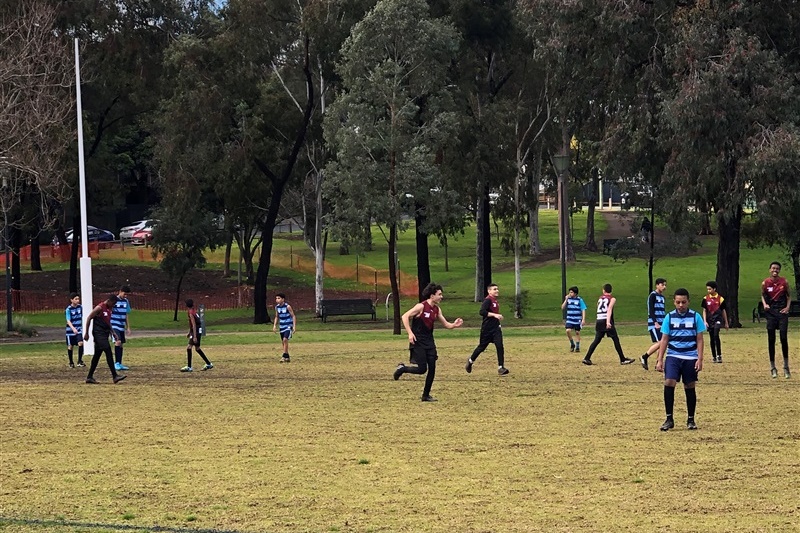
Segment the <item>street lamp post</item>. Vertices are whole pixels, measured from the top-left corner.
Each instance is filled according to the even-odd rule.
[[[8,179],[4,170],[0,167],[0,173],[2,173],[2,200],[4,231],[5,260],[6,272],[6,304],[7,332],[11,332],[13,328],[12,311],[12,297],[11,290],[12,286],[10,258],[9,235],[7,207],[7,203]]]
[[[552,156],[552,163],[557,174],[558,178],[558,185],[557,189],[558,195],[559,228],[560,244],[562,299],[566,297],[567,292],[566,269],[567,235],[567,195],[565,179],[565,175],[570,163],[570,154],[558,154]]]

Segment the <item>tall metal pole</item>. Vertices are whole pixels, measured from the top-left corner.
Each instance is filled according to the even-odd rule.
[[[84,354],[94,354],[94,340],[91,332],[86,329],[86,319],[90,313],[89,312],[93,307],[93,289],[91,260],[88,249],[87,206],[84,155],[81,90],[79,50],[79,41],[76,37],[74,41],[76,88],[79,175],[80,195],[81,233],[82,254],[79,262],[81,285],[81,299],[84,310],[84,334],[89,333],[89,340],[84,343]],[[75,231],[72,238],[76,238]]]
[[[6,311],[7,319],[7,332],[11,332],[13,328],[12,313],[12,283],[10,259],[9,232],[6,209],[4,203],[4,233],[6,276],[6,293],[7,307]],[[4,181],[4,189],[5,187],[5,179]]]
[[[566,244],[567,238],[566,209],[566,186],[564,180],[564,170],[560,170],[559,175],[559,216],[561,244],[561,249],[560,253],[561,259],[561,285],[562,291],[561,296],[562,300],[566,297],[567,291],[566,264],[566,254],[567,248]]]

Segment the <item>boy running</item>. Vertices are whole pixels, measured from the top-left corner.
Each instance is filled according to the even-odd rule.
[[[80,304],[80,296],[74,292],[70,294],[70,305],[65,309],[66,327],[66,336],[67,352],[70,369],[75,367],[73,356],[73,347],[78,345],[78,358],[77,367],[85,367],[83,360],[83,342],[82,333],[83,323],[82,307]]]
[[[616,303],[616,298],[612,296],[612,284],[605,284],[603,287],[603,295],[598,299],[597,306],[596,335],[585,357],[582,361],[584,365],[592,365],[591,357],[594,351],[604,336],[611,337],[620,360],[620,365],[627,365],[633,363],[634,359],[625,358],[614,323],[613,310]]]
[[[675,310],[666,315],[662,325],[662,339],[658,354],[656,370],[664,373],[664,399],[666,419],[660,428],[661,432],[674,428],[673,410],[676,384],[683,379],[687,406],[687,429],[696,431],[697,427],[694,419],[697,400],[695,386],[703,366],[704,337],[703,333],[706,329],[704,322],[698,314],[689,308],[689,292],[684,288],[678,288],[674,294]]]
[[[286,296],[282,293],[278,293],[275,298],[275,316],[273,328],[273,332],[279,331],[282,343],[283,353],[280,363],[290,363],[289,346],[289,341],[296,330],[296,317],[291,306],[286,301]]]
[[[643,368],[648,371],[648,358],[653,354],[657,352],[660,346],[660,342],[662,337],[661,326],[665,316],[666,312],[665,298],[663,294],[667,286],[667,280],[663,278],[657,278],[655,282],[656,289],[649,295],[647,304],[648,312],[648,331],[653,343],[641,357],[640,361]]]
[[[577,286],[572,286],[569,290],[560,308],[565,311],[565,324],[566,334],[570,343],[570,352],[580,352],[580,332],[585,323],[585,318],[587,306],[582,298],[578,296],[579,290]],[[573,331],[576,339],[573,342]]]
[[[502,331],[500,322],[504,318],[499,312],[499,305],[497,299],[499,292],[498,285],[493,283],[488,286],[487,291],[487,296],[482,304],[479,313],[483,318],[481,328],[479,343],[466,363],[465,367],[466,373],[471,373],[473,365],[480,354],[487,348],[490,343],[494,344],[497,352],[498,370],[498,374],[502,376],[506,375],[510,372],[504,366],[504,351]]]
[[[440,310],[439,305],[443,298],[442,286],[431,282],[422,290],[423,301],[417,304],[402,315],[402,322],[408,335],[410,355],[410,361],[417,364],[410,366],[399,363],[392,377],[397,380],[405,373],[422,375],[427,373],[421,401],[426,402],[438,401],[430,393],[436,370],[436,362],[438,358],[433,332],[434,326],[437,320],[447,329],[459,328],[463,323],[463,319],[458,318],[453,322],[448,322]]]

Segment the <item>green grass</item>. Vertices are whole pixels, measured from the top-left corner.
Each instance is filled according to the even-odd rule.
[[[567,342],[559,328],[515,328],[506,332],[506,359],[511,375],[498,378],[492,348],[478,359],[472,374],[464,373],[463,361],[477,341],[477,329],[437,332],[440,360],[432,394],[440,399],[432,405],[418,402],[424,380],[413,375],[391,380],[394,364],[407,358],[406,340],[381,332],[300,332],[292,344],[292,364],[279,364],[278,338],[254,333],[208,336],[203,347],[217,367],[211,372],[179,373],[185,362],[183,338],[136,339],[127,347],[128,380],[112,386],[108,369],[100,367],[97,386],[83,385],[84,371],[67,369],[62,344],[31,344],[21,351],[0,350],[0,425],[4,430],[0,459],[0,530],[6,533],[116,531],[123,527],[226,530],[244,533],[347,532],[709,531],[797,531],[796,483],[800,473],[797,451],[798,380],[769,379],[764,330],[724,332],[725,364],[707,364],[698,387],[698,432],[686,431],[684,393],[676,391],[676,429],[665,434],[657,430],[663,420],[661,376],[635,365],[620,367],[608,340],[601,344],[589,368],[565,350]],[[622,329],[622,344],[630,356],[640,353],[650,342],[640,328]]]

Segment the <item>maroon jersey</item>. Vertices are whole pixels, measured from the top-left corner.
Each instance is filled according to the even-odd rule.
[[[707,294],[702,302],[702,306],[707,312],[709,319],[717,315],[721,316],[721,311],[724,307],[724,299],[721,295],[717,294],[713,295]]]
[[[411,325],[412,332],[416,338],[416,346],[427,347],[434,347],[434,342],[433,331],[435,323],[438,319],[440,311],[439,307],[434,305],[430,305],[427,300],[422,302],[423,308],[422,313],[418,316],[413,318]]]
[[[107,339],[110,334],[111,336],[111,324],[112,308],[108,307],[104,301],[99,304],[101,311],[93,320],[93,335],[96,340],[103,338]]]
[[[765,302],[771,307],[777,307],[776,311],[785,307],[786,307],[788,301],[789,287],[785,278],[781,277],[775,278],[769,277],[762,282],[762,292]]]

